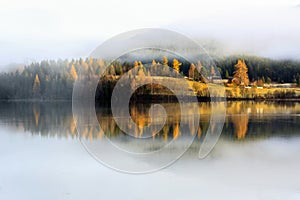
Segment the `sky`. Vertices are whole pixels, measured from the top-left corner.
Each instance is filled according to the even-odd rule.
[[[300,18],[300,0],[267,0],[263,1],[259,0],[244,1],[238,0],[212,0],[206,1],[192,0],[172,1],[150,0],[145,1],[137,0],[86,0],[82,1],[56,0],[49,1],[33,0],[0,0],[0,69],[7,69],[14,64],[26,64],[43,59],[49,59],[87,57],[99,45],[104,41],[117,34],[139,28],[164,28],[182,33],[196,40],[215,40],[225,54],[243,53],[275,58],[287,58],[300,59],[300,28],[299,24]]]

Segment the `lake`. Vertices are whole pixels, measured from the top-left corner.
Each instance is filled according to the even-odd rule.
[[[101,128],[88,123],[79,125],[80,133],[76,132],[76,123],[72,111],[72,102],[0,102],[0,199],[52,199],[188,199],[300,199],[300,102],[266,102],[236,101],[225,104],[221,102],[212,104],[208,102],[190,103],[184,113],[180,113],[177,103],[162,103],[168,117],[158,115],[151,119],[149,115],[150,104],[134,104],[129,107],[129,111],[136,126],[131,128],[126,120],[121,117],[117,120],[131,130],[131,134],[125,134],[112,115],[110,109],[103,107],[96,107],[96,116]],[[210,122],[212,106],[216,108],[226,106],[226,115],[220,138],[210,153],[203,159],[199,159],[199,150],[204,141],[209,129],[213,129],[218,122]],[[131,152],[136,152],[140,154],[159,150],[170,144],[172,148],[167,151],[161,151],[157,159],[150,161],[143,157],[143,161],[118,157],[107,148],[108,142],[117,144],[118,148]],[[163,168],[151,173],[135,175],[126,172],[131,169],[149,168],[154,167]],[[200,117],[196,126],[189,114],[195,107],[199,108]],[[154,135],[153,130],[160,130]],[[159,125],[163,120],[164,126]]]

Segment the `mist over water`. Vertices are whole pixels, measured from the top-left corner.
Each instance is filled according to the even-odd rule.
[[[123,116],[116,116],[120,124],[131,130],[130,134],[120,128],[112,114],[111,109],[105,106],[95,106],[95,115],[91,116],[87,114],[79,132],[76,125],[78,118],[72,111],[72,102],[66,101],[41,102],[16,100],[8,101],[0,101],[0,200],[35,199],[56,200],[107,199],[168,199],[283,200],[300,200],[300,103],[295,99],[270,101],[253,101],[199,102],[187,103],[184,112],[180,112],[179,104],[172,102],[158,104],[165,109],[166,115],[156,116],[151,103],[132,103],[126,108],[136,126],[132,126]],[[40,83],[47,82],[48,93],[58,97],[62,94],[71,97],[73,83],[67,74],[76,81],[78,77],[75,66],[71,67],[66,59],[77,59],[78,66],[87,66],[79,63],[79,58],[89,58],[91,51],[110,38],[121,33],[143,28],[154,28],[167,29],[187,36],[198,43],[212,57],[220,60],[232,55],[245,56],[259,56],[279,60],[287,59],[300,61],[300,9],[298,0],[267,1],[255,0],[248,1],[222,0],[212,0],[208,1],[188,0],[180,2],[154,0],[148,1],[137,1],[133,0],[119,1],[111,0],[107,1],[89,0],[74,3],[70,0],[51,1],[27,0],[29,1],[8,0],[0,4],[0,72],[18,69],[20,73],[25,65],[45,60],[38,65],[41,69],[53,60],[61,60],[52,65],[61,70],[58,75],[66,75],[64,80],[55,75],[53,79],[38,75],[34,70],[22,78],[27,77],[26,85],[21,82],[22,76],[3,73],[3,84],[12,89],[10,93],[28,97],[40,95]],[[199,159],[199,150],[208,134],[213,134],[218,121],[210,120],[212,115],[212,105],[215,109],[226,107],[226,116],[220,139],[205,159]],[[171,60],[176,57],[161,50],[156,56],[151,49],[120,56],[120,61],[141,61],[146,64],[154,59],[158,60],[165,56]],[[160,159],[137,159],[133,157],[116,157],[116,153],[110,150],[111,144],[122,150],[139,154],[157,151]],[[168,159],[175,162],[154,173],[135,175],[126,173],[124,169],[155,168]],[[198,50],[186,48],[181,40],[162,42],[172,50],[179,52],[172,46],[179,46],[191,56],[199,54]],[[104,52],[108,55],[120,49],[118,41]],[[146,42],[144,37],[135,38],[133,34],[124,46],[124,53],[131,43],[130,39]],[[105,163],[95,157],[97,153],[112,163]],[[167,151],[158,151],[170,143],[174,145]],[[198,111],[201,117],[194,122],[192,115]],[[185,153],[177,161],[176,151]],[[269,64],[278,70],[282,64]],[[192,138],[190,147],[186,142],[187,138]],[[181,82],[177,82],[174,86],[182,88]],[[96,124],[90,123],[91,117],[95,118]],[[199,59],[205,65],[205,60],[197,57],[195,64]],[[292,68],[287,68],[290,74],[294,75]],[[258,64],[248,69],[260,68]],[[114,165],[120,164],[121,172]],[[56,80],[53,88],[50,80]],[[79,111],[85,111],[85,107],[80,107]],[[46,95],[43,100],[54,96]],[[23,87],[28,89],[16,91]],[[159,34],[154,36],[161,39]],[[257,72],[256,77],[262,75]],[[3,94],[7,92],[4,87]],[[158,128],[158,132],[152,133]]]
[[[123,143],[123,147],[127,146],[141,150],[146,146],[143,142],[133,147],[120,130],[116,127],[107,109],[103,108],[97,110],[103,114],[99,121],[105,131],[100,133],[96,130],[88,127],[84,135],[79,136],[75,133],[70,103],[19,103],[0,104],[0,199],[85,199],[102,199],[106,198],[115,199],[202,199],[269,199],[299,199],[300,195],[300,159],[298,155],[300,150],[299,103],[277,103],[229,102],[228,109],[228,115],[221,138],[207,158],[199,160],[197,156],[201,142],[201,133],[195,137],[195,141],[182,158],[169,167],[152,174],[142,175],[131,175],[117,172],[102,165],[92,158],[84,149],[79,141],[79,137],[91,141],[98,141],[101,146],[101,137],[106,136]],[[159,145],[175,137],[182,137],[189,132],[184,132],[177,136],[172,127],[179,113],[173,112],[174,105],[166,104],[167,110],[174,114],[168,123],[169,133],[162,133],[153,139],[153,145]],[[131,108],[132,118],[139,124],[147,123],[147,105],[136,105]],[[200,107],[201,116],[200,125],[203,135],[209,118],[210,108],[209,103],[202,103]],[[148,165],[152,163],[142,163]]]

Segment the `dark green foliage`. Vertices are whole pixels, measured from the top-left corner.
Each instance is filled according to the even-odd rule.
[[[105,78],[104,74],[113,75],[117,75],[111,79],[113,80],[105,79],[101,87],[98,87],[97,96],[109,98],[117,77],[122,75],[134,67],[132,62],[124,62],[114,61],[110,67],[105,72],[105,68],[110,62],[96,59],[89,58],[83,59],[81,58],[77,60],[60,60],[56,61],[50,60],[46,60],[28,65],[21,71],[18,70],[14,72],[4,73],[0,73],[0,99],[32,99],[37,98],[45,100],[71,99],[72,97],[74,78],[70,73],[72,65],[74,65],[78,78],[88,80],[94,77]],[[265,79],[266,83],[274,82],[283,83],[297,83],[300,87],[300,62],[288,60],[273,60],[265,58],[251,56],[229,56],[231,57],[216,58],[215,63],[221,74],[222,78],[227,78],[233,75],[235,65],[238,59],[244,59],[248,69],[248,73],[250,81]],[[201,61],[203,65],[200,75],[196,69],[194,75],[194,80],[205,82],[203,78],[209,74],[206,63]],[[178,60],[183,64],[180,68],[180,73],[188,77],[189,68],[191,64],[184,60]],[[38,75],[40,82],[38,97],[33,95],[33,88],[34,80],[36,75]],[[145,75],[154,74],[155,68],[149,69],[146,64],[150,64],[152,60],[149,62],[142,60],[144,64],[143,70]],[[161,70],[156,72],[162,76],[168,74],[168,71]],[[131,78],[134,78],[137,74],[133,74]],[[289,96],[291,94],[284,94]]]
[[[244,60],[248,68],[249,81],[257,80],[260,77],[264,79],[268,82],[272,81],[280,83],[292,83],[294,78],[295,74],[300,73],[300,61],[284,60],[273,60],[265,58],[252,56],[231,56],[227,57],[216,59],[217,66],[222,69],[221,74],[222,78],[226,78],[226,69],[231,76],[234,71],[234,66],[237,62],[238,58]]]

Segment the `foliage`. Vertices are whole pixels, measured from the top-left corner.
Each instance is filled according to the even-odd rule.
[[[248,73],[248,69],[245,63],[245,61],[239,60],[238,60],[237,64],[234,66],[235,68],[233,81],[236,85],[247,86],[249,83]]]
[[[173,62],[173,68],[178,74],[180,70],[180,66],[183,64],[181,63],[176,59],[174,57]]]
[[[137,66],[137,70],[131,72],[130,79],[132,82],[151,77],[151,73],[161,76],[167,76],[170,74],[169,67],[169,62],[167,57],[159,58],[162,64],[154,60],[124,62],[114,61],[108,66],[110,60],[95,59],[91,58],[66,60],[44,60],[40,62],[35,62],[25,66],[23,70],[17,70],[13,72],[4,72],[0,74],[0,99],[41,99],[45,100],[60,99],[71,99],[74,81],[80,79],[88,80],[92,78],[101,78],[102,84],[96,94],[103,95],[109,98],[115,83],[122,75]],[[217,58],[215,67],[220,70],[221,76],[225,78],[235,75],[236,83],[247,85],[250,78],[251,82],[256,81],[257,86],[263,85],[264,79],[266,83],[277,82],[282,83],[293,82],[300,87],[300,62],[289,60],[272,60],[258,57],[240,56],[231,56],[224,58]],[[199,82],[206,83],[207,81],[205,77],[212,73],[211,65],[196,59],[195,64],[174,58],[172,58],[174,70],[188,77],[195,82]],[[243,90],[238,89],[227,91],[227,96],[244,97],[257,97],[266,98],[268,91],[270,96],[275,95],[273,90],[258,90],[254,93],[247,90]],[[163,89],[147,86],[143,91],[147,93],[155,91],[160,91],[164,93]],[[200,96],[208,95],[206,89],[200,90],[194,88],[196,93]],[[276,97],[286,96],[290,97],[294,95],[287,93],[283,94],[276,92]],[[244,74],[248,73],[249,79]],[[299,96],[297,91],[295,96]],[[150,63],[148,65],[142,63]]]
[[[234,66],[237,62],[240,59],[244,60],[247,66],[248,70],[249,81],[253,81],[263,77],[267,80],[265,81],[268,82],[267,78],[269,77],[272,81],[280,83],[292,83],[293,77],[298,74],[300,74],[300,62],[293,60],[273,60],[266,58],[254,56],[237,55],[231,56],[219,58],[215,58],[215,62],[218,64],[216,65],[222,69],[221,76],[225,78],[226,69],[231,76],[235,70]]]

